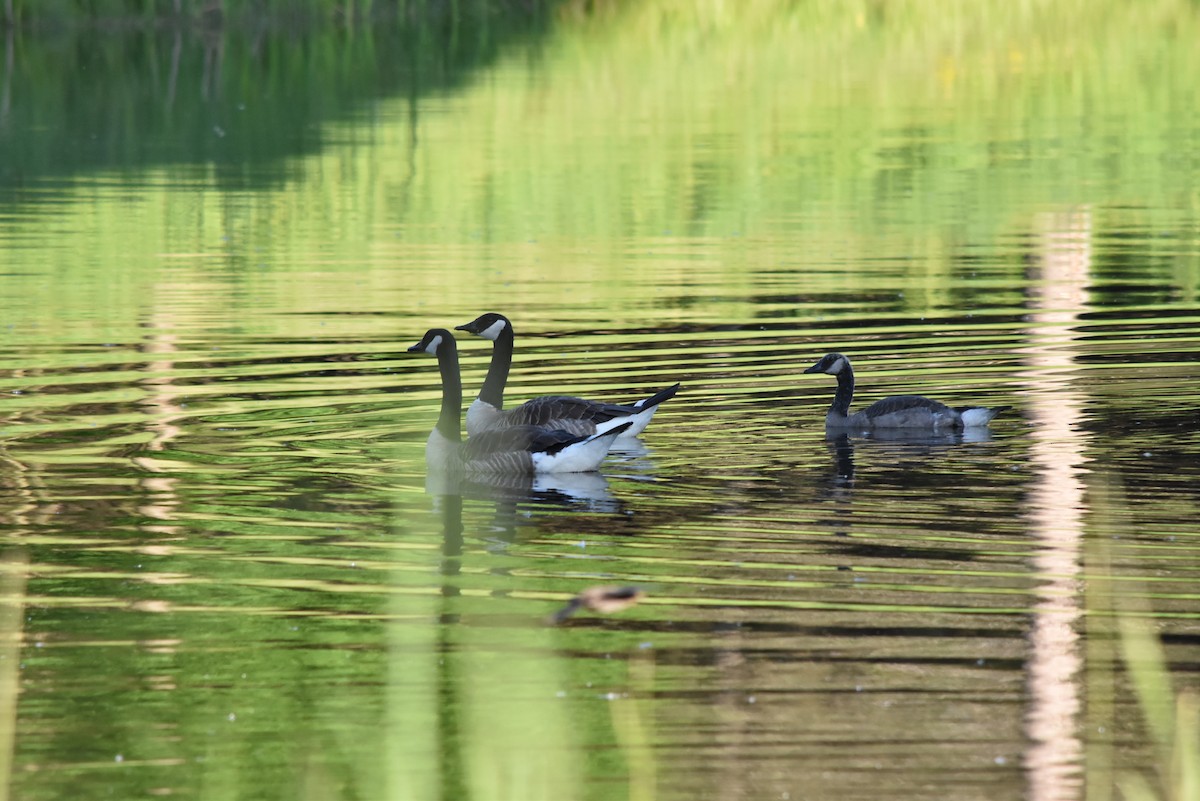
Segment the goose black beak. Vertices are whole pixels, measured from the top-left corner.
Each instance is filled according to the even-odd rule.
[[[479,330],[474,321],[473,322],[461,325],[455,327],[455,330],[467,332],[473,334],[478,334]]]
[[[804,374],[808,374],[822,372],[820,368],[820,363],[811,366],[803,371]]]
[[[407,348],[407,352],[419,352],[425,350],[420,343],[414,345]]]

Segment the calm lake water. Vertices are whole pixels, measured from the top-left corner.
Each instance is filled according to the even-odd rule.
[[[426,19],[347,30],[9,35],[0,114],[0,452],[0,622],[0,770],[11,798],[400,799],[1109,799],[1116,784],[1162,764],[1121,654],[1155,655],[1137,631],[1159,634],[1175,691],[1200,688],[1200,87],[1200,10],[1183,2],[1065,4],[980,3],[972,17],[947,18],[943,5],[678,4],[663,2],[557,5],[531,18]],[[641,438],[620,442],[599,473],[452,485],[427,478],[422,454],[441,396],[434,360],[405,352],[430,327],[454,327],[487,310],[508,314],[518,334],[509,400],[554,392],[628,401],[681,381]],[[926,394],[952,404],[1010,405],[985,434],[939,440],[827,439],[822,423],[835,380],[801,371],[834,349],[855,359],[859,407],[890,394]],[[597,584],[640,585],[646,600],[616,615],[582,612],[558,627],[545,620],[579,590]],[[468,401],[486,370],[489,342],[460,338]]]

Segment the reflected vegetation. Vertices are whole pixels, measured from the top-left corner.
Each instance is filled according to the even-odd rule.
[[[1200,652],[1196,521],[1200,515],[1195,389],[1200,350],[1200,225],[1196,199],[1200,14],[1186,1],[983,4],[947,11],[944,3],[742,3],[646,1],[465,9],[297,29],[143,27],[95,33],[5,28],[0,180],[0,486],[1,558],[0,769],[12,798],[86,797],[563,799],[820,798],[1105,799],[1129,775],[1153,776],[1165,728],[1139,725],[1146,684],[1121,656],[1121,614],[1153,624],[1174,693],[1195,692]],[[596,473],[452,478],[427,472],[423,447],[443,395],[437,375],[405,354],[414,331],[449,327],[498,307],[520,322],[507,402],[553,394],[638,399],[680,380],[684,386],[639,438],[621,440]],[[851,353],[865,376],[859,408],[897,393],[1013,407],[984,429],[842,437],[823,426],[831,388],[803,370],[827,352]],[[545,620],[594,587],[637,588],[637,604],[548,626]],[[483,383],[491,349],[463,347],[461,372],[469,396]]]
[[[521,46],[545,36],[547,19],[541,3],[513,4],[496,14],[495,3],[480,2],[460,11],[443,2],[409,2],[405,14],[383,2],[361,20],[292,3],[276,8],[231,2],[223,13],[170,15],[156,21],[135,18],[128,8],[57,10],[47,3],[17,13],[21,24],[3,27],[6,43],[0,114],[0,146],[6,155],[0,168],[0,202],[37,204],[45,188],[91,182],[94,170],[102,175],[151,167],[173,167],[176,171],[161,179],[175,183],[212,179],[227,192],[277,188],[289,180],[285,159],[318,152],[332,141],[328,125],[347,120],[359,125],[366,140],[375,103],[384,98],[416,100],[461,88],[477,70],[488,68],[508,47]]]

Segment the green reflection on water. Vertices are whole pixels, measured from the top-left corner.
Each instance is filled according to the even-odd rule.
[[[6,521],[32,552],[26,588],[3,593],[27,608],[14,763],[21,797],[185,792],[205,797],[612,799],[781,796],[878,797],[879,769],[898,793],[946,795],[928,783],[972,765],[960,797],[1020,797],[1023,625],[1030,603],[1022,481],[983,472],[1023,464],[1011,441],[951,469],[859,448],[859,529],[831,531],[840,491],[811,428],[781,428],[768,389],[794,390],[795,366],[818,334],[887,352],[903,337],[908,360],[871,371],[873,386],[925,379],[950,357],[976,391],[1013,380],[985,359],[1023,337],[1035,238],[1039,213],[1062,211],[1096,255],[1098,298],[1154,310],[1114,355],[1138,354],[1145,332],[1177,334],[1156,344],[1194,350],[1196,285],[1197,13],[1189,3],[983,3],[962,14],[939,4],[615,3],[590,13],[565,3],[546,30],[488,28],[458,39],[437,27],[313,32],[301,48],[284,34],[255,43],[230,30],[219,75],[210,71],[214,43],[147,36],[21,41],[4,128],[3,297],[8,330],[0,363],[17,392],[4,406]],[[571,380],[616,387],[688,370],[695,384],[652,433],[662,474],[677,477],[702,448],[711,452],[703,482],[645,490],[626,479],[613,492],[636,508],[633,536],[602,515],[546,514],[544,528],[500,533],[475,504],[463,531],[448,536],[422,506],[415,432],[428,430],[434,390],[407,375],[393,353],[429,325],[462,322],[487,307],[515,311],[531,336],[521,342],[522,394],[560,389],[562,354],[576,344],[613,344],[613,353],[580,352]],[[547,629],[541,617],[582,584],[606,577],[661,579],[648,603],[624,615]],[[1195,516],[1184,493],[1156,506],[1155,536]],[[1161,619],[1194,619],[1194,592],[1165,590]],[[684,346],[656,330],[700,322],[728,325]],[[959,515],[935,488],[984,476]],[[1158,571],[1189,545],[1130,543]],[[1096,399],[1111,391],[1143,411],[1147,391],[1093,378]],[[1155,380],[1176,396],[1190,360],[1177,352]],[[936,318],[985,312],[995,318],[984,331]],[[794,321],[767,345],[756,322]],[[486,350],[474,343],[464,362],[476,382]],[[930,484],[887,483],[884,467]],[[180,82],[167,81],[178,43]],[[1145,440],[1119,441],[1127,459]],[[79,74],[94,82],[76,103]]]
[[[26,188],[15,195],[29,210],[11,223],[0,247],[18,249],[6,263],[37,267],[33,281],[13,276],[9,292],[31,298],[16,311],[78,323],[93,318],[97,298],[110,313],[91,325],[109,336],[127,330],[145,309],[128,298],[154,298],[168,282],[197,298],[199,310],[229,304],[243,310],[300,303],[314,309],[352,272],[371,294],[437,300],[450,314],[472,313],[498,294],[490,277],[500,269],[509,303],[535,298],[577,317],[579,285],[587,286],[588,305],[614,306],[642,270],[638,251],[652,252],[653,286],[639,304],[664,305],[698,280],[723,295],[759,294],[771,284],[764,270],[810,268],[810,290],[861,290],[878,283],[869,266],[882,254],[897,254],[899,308],[913,311],[978,303],[996,288],[962,286],[955,262],[966,253],[992,254],[988,275],[1019,275],[1024,265],[1006,240],[1026,234],[1013,220],[1039,208],[1086,204],[1096,209],[1097,231],[1149,226],[1159,235],[1143,242],[1138,265],[1196,297],[1196,254],[1173,238],[1194,214],[1196,63],[1197,14],[1189,4],[1163,0],[1147,5],[1110,4],[1104,12],[1068,3],[987,4],[962,17],[922,4],[817,6],[764,3],[734,14],[723,4],[628,3],[596,16],[561,14],[547,40],[413,74],[379,71],[423,38],[366,48],[322,33],[328,69],[273,38],[275,75],[256,74],[246,45],[225,50],[220,100],[189,94],[189,114],[151,110],[164,88],[149,88],[147,110],[177,127],[113,126],[113,141],[149,140],[152,146],[129,159],[102,152],[62,184],[39,187],[63,154],[89,152],[66,141],[24,156],[23,149],[47,147],[41,125],[18,115],[68,96],[64,91],[38,91],[39,105],[17,104],[4,136]],[[96,129],[64,100],[51,129],[85,136]],[[75,76],[73,63],[53,63],[52,50],[37,67],[18,63],[17,76]],[[155,169],[158,142],[180,148],[179,159],[212,167]],[[315,262],[320,271],[282,291],[280,278]],[[416,95],[379,102],[358,94],[359,88]],[[40,273],[46,266],[73,277],[49,290]],[[201,50],[191,45],[190,81],[203,72]],[[441,277],[449,264],[465,280],[449,291]],[[89,95],[105,98],[104,115],[117,107],[106,84]],[[553,267],[575,263],[580,272],[564,282]],[[130,83],[124,72],[104,76],[116,91]],[[418,64],[429,65],[441,51],[416,49]],[[229,134],[215,142],[207,115]],[[235,121],[248,115],[257,123],[241,131]],[[58,241],[45,240],[50,213]],[[169,71],[144,63],[134,74]],[[695,243],[679,250],[668,244],[679,237]],[[472,81],[472,68],[486,69],[487,80]],[[129,64],[119,50],[103,62]],[[552,277],[536,294],[528,282]],[[246,98],[262,92],[265,109]],[[293,148],[294,135],[313,140]]]

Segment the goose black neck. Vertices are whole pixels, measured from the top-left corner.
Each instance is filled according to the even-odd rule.
[[[487,374],[479,395],[480,399],[498,409],[503,409],[503,397],[512,359],[514,339],[511,324],[504,326],[494,342],[493,353]]]
[[[458,354],[453,339],[449,339],[438,348],[437,355],[443,391],[441,410],[437,424],[437,428],[442,435],[452,441],[461,441],[461,422],[462,390]]]
[[[842,370],[837,375],[838,385],[834,400],[830,410],[842,416],[848,416],[855,389],[855,380],[853,370],[850,364],[846,362]]]

